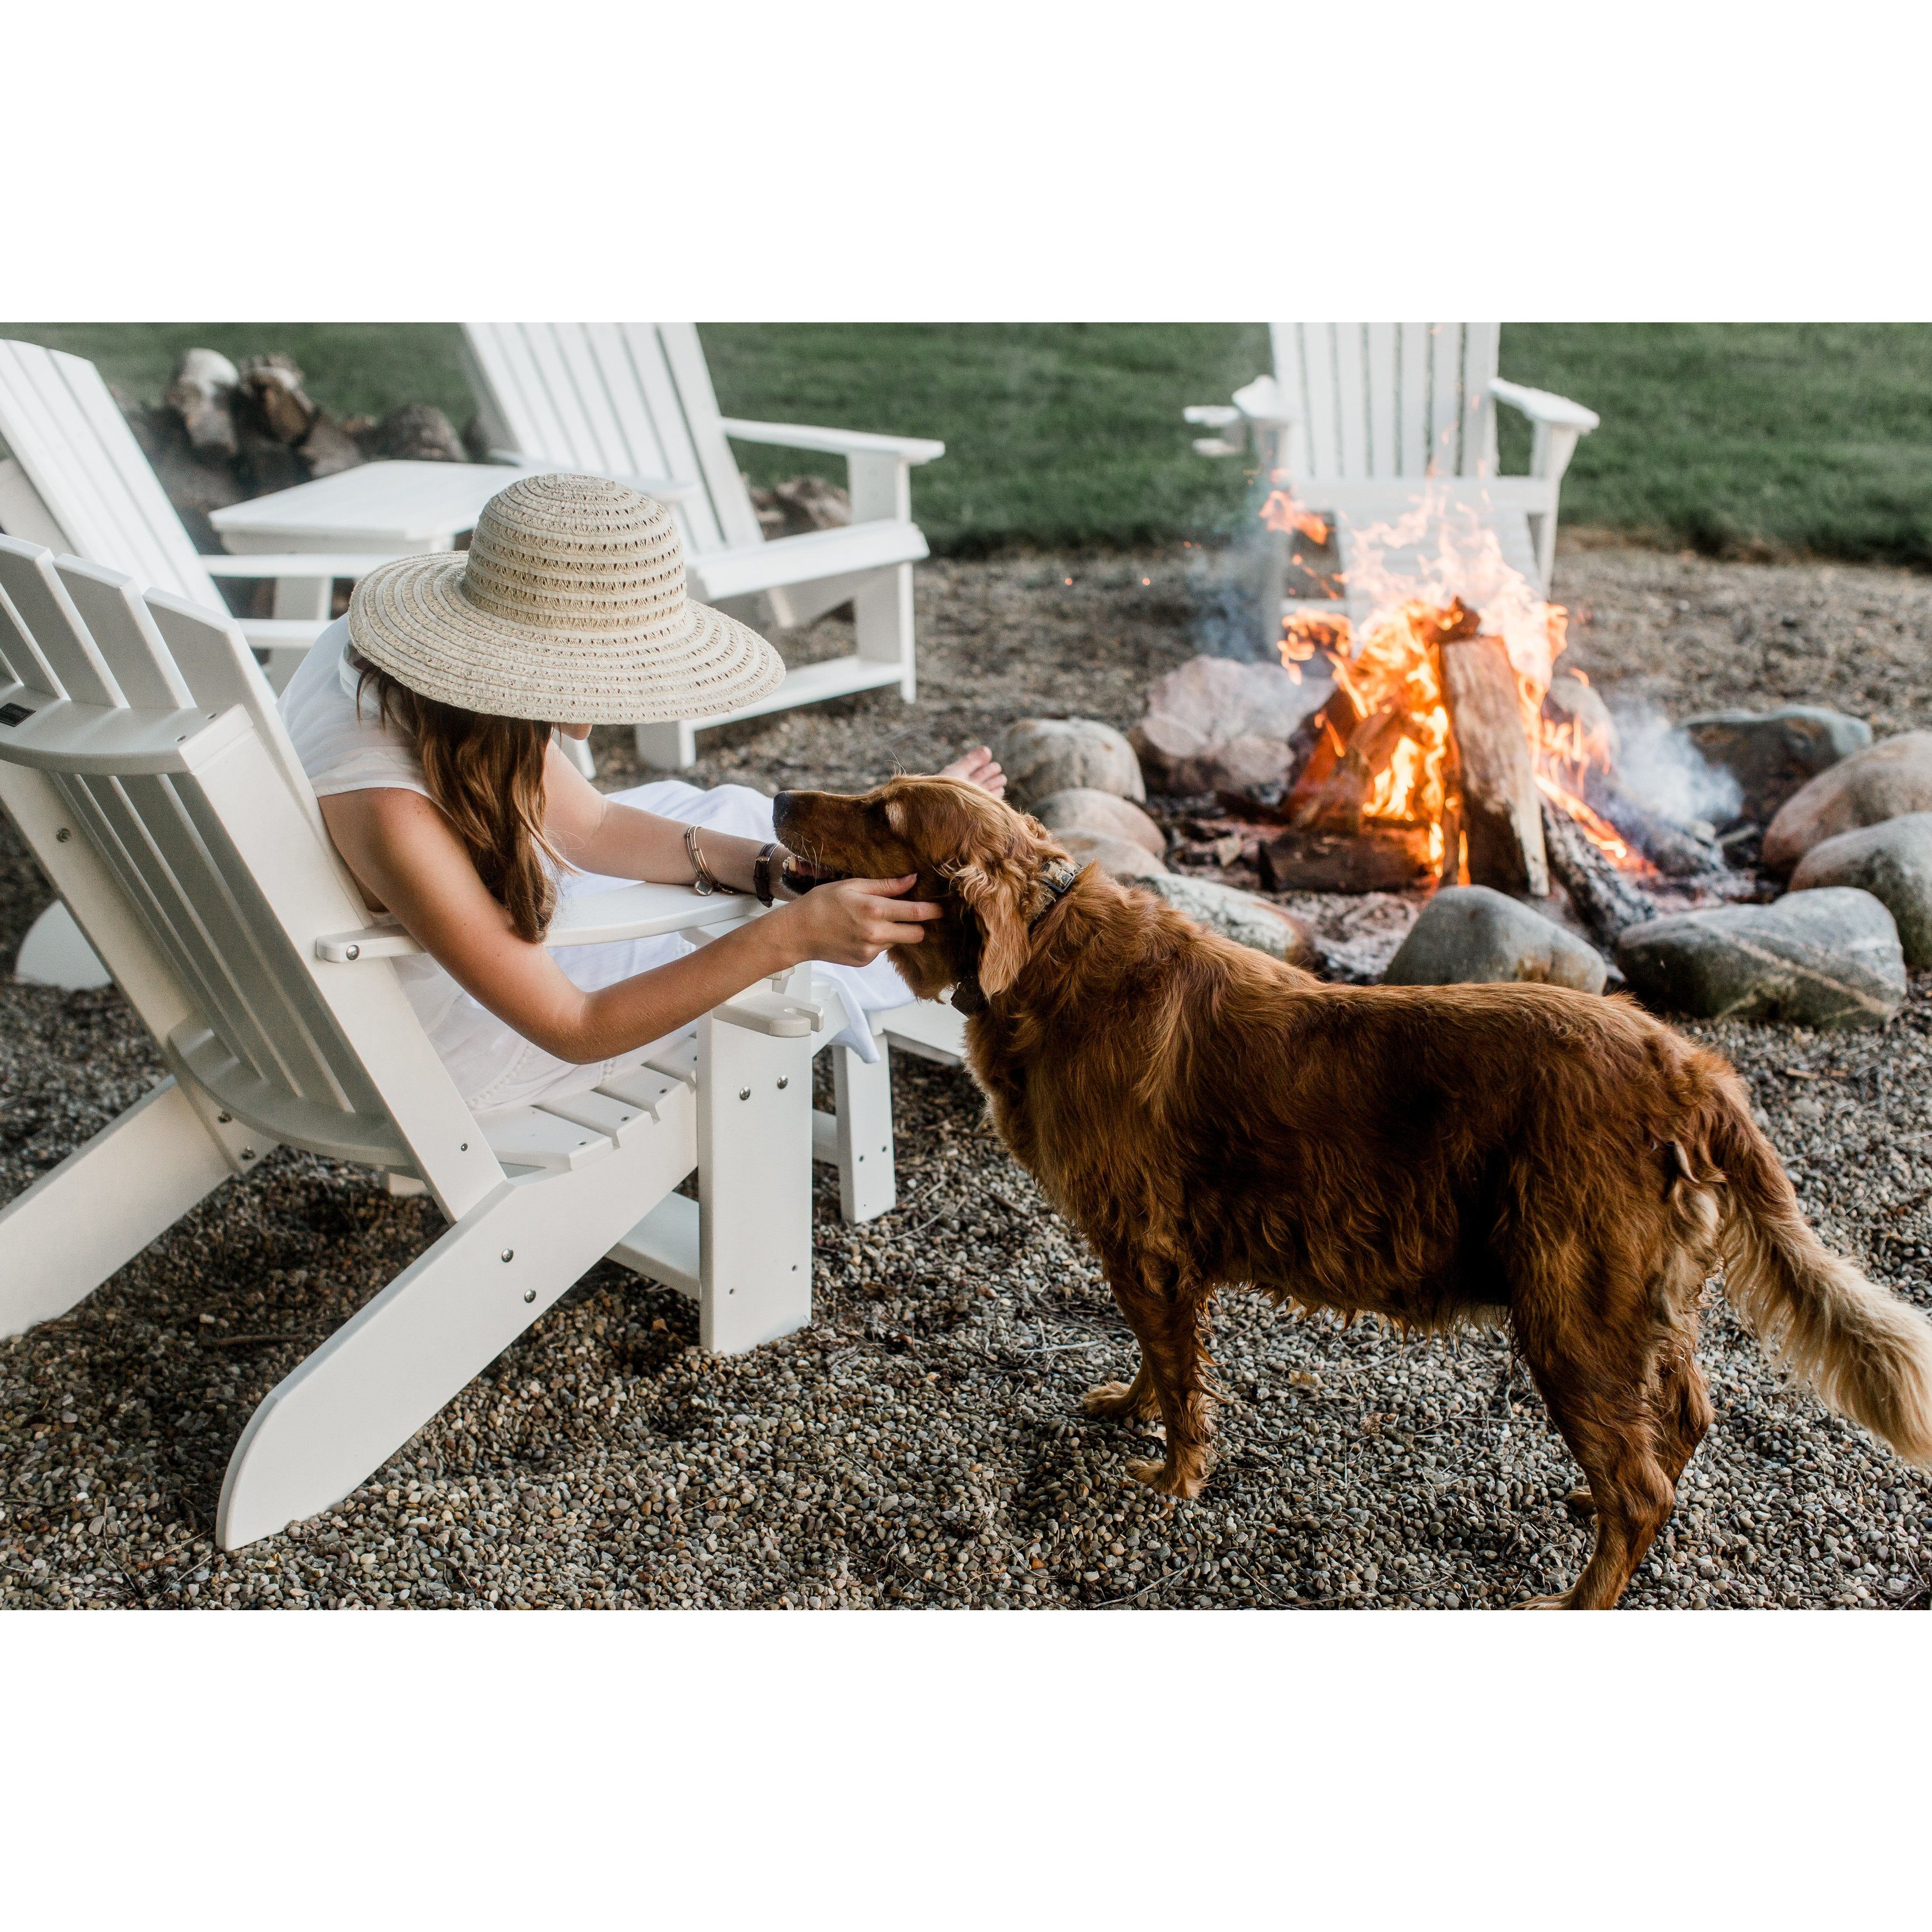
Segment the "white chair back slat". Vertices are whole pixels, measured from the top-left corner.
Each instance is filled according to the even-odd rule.
[[[1367,398],[1362,326],[1354,322],[1334,325],[1335,374],[1340,462],[1339,476],[1352,478],[1365,477],[1370,474],[1367,433]]]
[[[680,460],[673,458],[670,442],[655,418],[640,370],[634,365],[626,330],[619,324],[554,325],[575,343],[575,351],[592,373],[596,397],[621,450],[627,473],[645,476],[693,478],[698,472],[687,450]],[[646,332],[646,345],[661,369],[662,362],[653,332]],[[682,436],[682,424],[674,407],[669,413],[678,436]],[[662,390],[669,392],[667,371]]]
[[[762,542],[762,535],[746,487],[722,425],[722,418],[695,323],[661,323],[657,327],[705,482],[726,544],[733,548],[754,546]]]
[[[1461,475],[1473,477],[1495,476],[1498,469],[1495,404],[1490,388],[1498,370],[1500,324],[1492,322],[1465,325],[1462,404],[1462,420]]]
[[[126,701],[56,571],[51,552],[0,544],[0,583],[18,616],[34,638],[65,695],[78,704],[99,706],[116,706]]]
[[[197,900],[208,905],[210,929],[222,942],[224,956],[233,962],[236,990],[293,1073],[291,1086],[300,1098],[362,1114],[386,1112],[381,1096],[339,1025],[201,784],[192,776],[167,782],[168,801],[180,812],[194,842],[182,862],[196,859],[206,868],[196,884]]]
[[[617,475],[664,475],[662,465],[649,460],[656,451],[646,421],[641,440],[634,435],[635,418],[627,423],[617,406],[602,367],[584,326],[554,325],[532,326],[547,340],[567,384],[572,402],[583,424],[582,436],[585,446],[598,451],[596,469]]]
[[[578,330],[568,325],[530,324],[520,331],[532,368],[560,424],[566,446],[578,466],[588,472],[620,472],[628,466],[628,454],[608,410],[599,406],[595,368],[588,356]]]
[[[1310,476],[1330,481],[1342,475],[1331,325],[1308,325],[1294,332],[1300,348],[1301,376],[1306,424],[1306,458]]]
[[[164,711],[190,709],[194,700],[133,578],[102,566],[70,557],[57,560],[56,571],[127,702],[136,708]]]
[[[64,773],[56,776],[56,788],[142,920],[165,962],[205,1021],[219,1028],[231,1053],[252,1064],[269,1058],[266,1045],[225,1022],[223,974],[211,971],[197,926],[185,914],[178,893],[115,779]]]
[[[219,594],[96,368],[83,359],[26,344],[0,342],[0,432],[74,551],[198,602],[220,606]]]
[[[1398,392],[1396,326],[1391,323],[1370,323],[1365,326],[1365,355],[1368,389],[1370,473],[1378,478],[1396,478],[1402,474],[1396,437]]]
[[[60,682],[0,582],[0,664],[10,680],[50,699],[58,700],[66,696]]]
[[[1427,324],[1405,323],[1399,326],[1398,383],[1400,390],[1399,457],[1396,473],[1405,477],[1422,477],[1426,472],[1430,454],[1428,432],[1429,337]]]
[[[151,592],[145,602],[192,695],[190,701],[216,712],[238,704],[248,712],[259,737],[314,831],[326,842],[326,827],[310,785],[288,736],[272,690],[234,620],[166,593]]]
[[[622,346],[626,367],[633,374],[640,404],[649,414],[662,448],[666,474],[677,481],[706,484],[706,494],[686,500],[677,507],[695,551],[700,554],[728,548],[724,529],[710,494],[707,474],[700,460],[658,326],[645,322],[614,326]]]
[[[1428,474],[1444,477],[1460,475],[1462,398],[1462,326],[1458,323],[1431,323],[1430,459]]]
[[[324,1036],[330,1028],[316,1002],[304,1001],[280,954],[286,942],[272,919],[262,926],[258,896],[236,879],[217,855],[230,846],[218,824],[196,825],[189,802],[199,790],[192,779],[130,776],[120,781],[122,793],[161,861],[185,916],[181,929],[195,934],[206,956],[206,970],[230,1029],[255,1042],[248,1057],[262,1076],[310,1103],[357,1112],[308,1020],[320,1017]]]
[[[549,402],[520,328],[514,325],[473,325],[466,332],[477,368],[487,382],[512,448],[521,453],[574,466],[580,466],[579,453],[568,448],[563,425]]]

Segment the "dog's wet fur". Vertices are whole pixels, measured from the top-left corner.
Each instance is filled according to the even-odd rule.
[[[1212,1466],[1213,1407],[1207,1374],[1211,1294],[1245,1283],[1303,1309],[1368,1313],[1424,1333],[1471,1321],[1506,1320],[1563,1438],[1587,1476],[1598,1527],[1592,1559],[1557,1606],[1612,1606],[1673,1508],[1676,1483],[1713,1417],[1695,1354],[1702,1286],[1721,1264],[1730,1300],[1777,1360],[1913,1463],[1932,1464],[1932,1325],[1819,1242],[1734,1071],[1628,1001],[1534,984],[1407,988],[1335,986],[1204,931],[1149,894],[1125,889],[1090,866],[1057,902],[1041,878],[1064,854],[1037,822],[962,782],[901,776],[862,796],[780,794],[776,830],[789,848],[826,872],[877,878],[918,874],[916,896],[945,906],[921,944],[893,950],[895,964],[922,998],[963,988],[970,1062],[1006,1146],[1095,1249],[1142,1353],[1134,1380],[1090,1390],[1089,1413],[1160,1421],[1166,1460],[1129,1465],[1136,1478],[1173,1496],[1196,1496]]]

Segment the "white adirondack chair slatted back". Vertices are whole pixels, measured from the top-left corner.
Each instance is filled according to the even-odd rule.
[[[662,478],[704,485],[704,494],[680,505],[695,552],[758,544],[763,536],[729,443],[694,324],[526,323],[465,325],[466,352],[484,424],[494,444],[523,456],[590,472]]]
[[[166,1043],[195,1079],[266,1134],[372,1165],[416,1168],[458,1214],[500,1175],[388,966],[340,970],[325,989],[312,955],[316,934],[352,928],[365,918],[322,832],[319,814],[249,650],[234,626],[181,599],[150,606],[120,574],[0,538],[0,647],[10,669],[32,666],[32,689],[54,700],[8,734],[44,771],[131,905],[193,1011]],[[472,1138],[482,1162],[459,1158]],[[178,656],[162,625],[187,646]]]
[[[119,562],[142,584],[157,586],[218,611],[226,606],[146,458],[94,366],[82,358],[18,341],[0,340],[0,434],[76,554]]]
[[[1492,477],[1496,473],[1495,413],[1488,386],[1496,374],[1501,328],[1496,323],[1286,323],[1270,327],[1276,381],[1301,417],[1289,435],[1289,468],[1298,477],[1336,482],[1442,476]]]

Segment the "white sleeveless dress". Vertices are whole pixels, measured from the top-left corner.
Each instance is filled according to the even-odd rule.
[[[586,1091],[620,1070],[641,1063],[661,1042],[597,1064],[565,1062],[524,1039],[468,994],[428,955],[415,955],[395,962],[406,996],[471,1110],[482,1114]],[[284,693],[279,709],[297,754],[319,798],[364,789],[399,788],[430,796],[412,744],[405,733],[378,722],[368,700],[358,710],[356,675],[346,662],[346,618],[325,628]],[[747,788],[730,784],[704,790],[676,780],[662,780],[612,794],[620,803],[670,818],[765,842],[774,837],[771,800]],[[852,1046],[869,1064],[880,1055],[867,1015],[907,1004],[914,996],[884,956],[862,970],[815,963],[813,973],[836,987],[846,1022],[832,1042]],[[589,992],[679,959],[693,948],[675,934],[628,941],[556,949],[551,956],[574,983]],[[615,889],[634,881],[564,871],[557,878],[560,898]]]

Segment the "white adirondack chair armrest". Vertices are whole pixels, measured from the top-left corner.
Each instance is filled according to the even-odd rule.
[[[1585,406],[1552,393],[1496,378],[1489,383],[1490,394],[1536,422],[1587,434],[1599,426],[1600,417]]]
[[[394,562],[398,553],[336,554],[317,552],[238,555],[221,554],[204,554],[201,560],[210,575],[219,578],[357,578],[386,562]]]
[[[546,947],[556,948],[653,936],[701,926],[714,927],[735,923],[758,915],[761,910],[755,899],[744,896],[720,901],[682,886],[643,884],[562,901],[544,940]],[[386,920],[360,928],[319,937],[314,944],[316,958],[332,963],[352,963],[417,954],[424,950],[399,923]]]
[[[1300,422],[1301,413],[1299,406],[1283,392],[1273,375],[1259,376],[1234,393],[1232,402],[1250,422],[1279,427]]]
[[[760,444],[850,456],[888,456],[915,466],[942,458],[946,448],[943,441],[890,436],[806,425],[788,425],[724,417],[720,424],[728,436]]]
[[[922,532],[910,522],[879,520],[768,540],[754,546],[691,556],[687,566],[693,593],[710,602],[923,560],[929,553]]]

